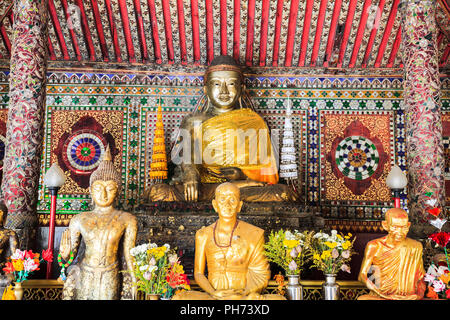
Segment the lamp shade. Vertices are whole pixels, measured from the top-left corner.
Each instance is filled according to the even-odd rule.
[[[402,171],[397,165],[394,165],[391,170],[386,179],[386,185],[391,189],[402,189],[406,187],[408,181],[407,180],[406,176]]]
[[[57,163],[53,163],[51,167],[49,168],[44,176],[44,185],[45,185],[50,188],[53,187],[55,188],[60,187],[65,183],[66,178],[64,173]]]

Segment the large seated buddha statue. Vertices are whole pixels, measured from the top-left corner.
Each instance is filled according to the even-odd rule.
[[[203,291],[184,291],[176,294],[172,299],[176,300],[286,300],[283,296],[275,294],[261,294],[262,290],[266,287],[270,278],[269,264],[264,252],[264,230],[238,219],[237,216],[243,203],[240,199],[240,189],[234,184],[227,182],[218,186],[215,191],[215,197],[212,201],[213,208],[218,214],[218,220],[213,224],[196,231],[195,244],[194,277],[197,283]]]
[[[240,188],[241,199],[248,202],[271,201],[293,201],[297,200],[297,195],[288,185],[278,184],[279,177],[274,150],[271,142],[269,129],[266,123],[251,107],[251,100],[245,95],[242,70],[231,56],[217,56],[206,71],[204,77],[204,92],[207,98],[207,103],[184,118],[180,126],[180,133],[171,155],[171,161],[177,166],[172,180],[170,184],[159,183],[151,186],[146,197],[150,201],[212,201],[215,189],[220,183],[230,182]]]

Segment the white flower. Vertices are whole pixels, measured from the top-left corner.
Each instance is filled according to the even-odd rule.
[[[154,257],[152,257],[149,262],[149,265],[152,266],[156,265],[156,261]]]
[[[148,244],[148,248],[151,249],[156,248],[159,246],[155,243],[150,243],[152,244]]]
[[[155,264],[154,266],[149,266],[148,271],[149,272],[151,273],[159,269],[158,268]]]
[[[431,220],[429,221],[431,225],[432,225],[440,230],[441,230],[442,226],[448,221],[446,219],[442,219],[436,218],[435,220]]]
[[[144,272],[148,270],[149,267],[150,266],[146,264],[146,265],[140,267],[139,270],[142,272]]]
[[[168,256],[169,263],[172,264],[176,263],[178,260],[178,258],[177,254],[172,254]]]
[[[295,236],[289,231],[289,230],[285,232],[285,239],[288,240],[296,240]]]
[[[151,277],[152,273],[148,271],[143,274],[144,279],[149,280],[147,281],[151,280]]]
[[[446,287],[446,286],[442,280],[434,280],[433,283],[434,290],[435,292],[439,292],[443,291]]]
[[[169,249],[170,251],[170,245],[166,243],[165,245],[164,243],[164,247],[166,247],[168,252]]]

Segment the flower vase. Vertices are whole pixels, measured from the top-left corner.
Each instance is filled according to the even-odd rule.
[[[300,276],[298,275],[287,275],[288,279],[288,283],[286,287],[287,296],[289,300],[303,300],[303,289],[301,285],[299,283]]]
[[[339,300],[339,294],[340,288],[338,284],[336,282],[336,274],[325,274],[325,281],[322,286],[322,295],[324,300]]]
[[[24,294],[24,290],[22,286],[22,282],[15,282],[14,289],[14,293],[16,300],[22,300]]]
[[[160,295],[158,294],[146,294],[146,300],[160,300]]]

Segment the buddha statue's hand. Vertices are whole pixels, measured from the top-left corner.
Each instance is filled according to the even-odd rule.
[[[197,181],[188,181],[184,183],[184,192],[185,200],[188,201],[197,201],[198,199],[198,189],[199,189],[198,185],[199,185]]]
[[[67,260],[70,254],[71,248],[71,244],[70,231],[71,230],[67,229],[62,233],[59,251],[59,252],[64,260]]]
[[[240,168],[236,167],[221,167],[218,172],[211,171],[210,174],[218,178],[223,178],[229,181],[233,181],[245,179],[246,177],[244,173],[242,172]]]
[[[212,293],[211,294],[212,297],[218,300],[239,300],[244,298],[244,290],[238,289],[227,289],[223,290],[217,290]]]

